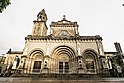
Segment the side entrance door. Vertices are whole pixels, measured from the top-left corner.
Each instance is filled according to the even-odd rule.
[[[40,61],[34,61],[33,72],[40,72],[41,67],[41,63],[43,62]]]

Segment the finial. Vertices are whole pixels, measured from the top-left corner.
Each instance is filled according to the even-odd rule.
[[[66,15],[63,15],[63,20],[66,20]]]
[[[64,18],[67,16],[63,15]]]

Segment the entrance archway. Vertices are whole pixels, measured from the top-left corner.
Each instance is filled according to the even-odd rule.
[[[87,75],[88,74],[97,74],[98,68],[98,57],[96,53],[92,50],[86,50],[83,54],[84,59],[85,63],[85,67]]]
[[[58,46],[57,49],[56,47],[52,53],[51,68],[51,72],[54,73],[58,73],[63,74],[72,73],[70,72],[74,67],[75,65],[74,64],[76,63],[75,58],[76,56],[74,51],[71,47],[63,45],[62,46]]]
[[[32,52],[31,53],[29,57],[29,62],[28,63],[30,64],[27,64],[28,66],[29,73],[40,73],[43,67],[43,64],[44,60],[43,62],[44,57],[44,53],[40,50],[35,50]]]

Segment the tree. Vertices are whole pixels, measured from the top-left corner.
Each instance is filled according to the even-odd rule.
[[[111,62],[112,62],[112,71],[111,72],[113,72],[111,73],[113,76],[122,76],[122,74],[124,73],[124,62],[123,62],[124,56],[123,53],[117,53],[115,56],[111,57]],[[120,71],[121,70],[121,71]],[[120,73],[121,72],[121,73]]]
[[[123,64],[124,55],[122,53],[118,53],[117,56],[118,56],[117,61],[117,62],[124,70],[124,62]]]
[[[1,14],[3,10],[6,9],[7,6],[11,4],[10,1],[11,0],[0,0],[0,12]]]

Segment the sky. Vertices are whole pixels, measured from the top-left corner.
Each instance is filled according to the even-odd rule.
[[[0,14],[0,54],[4,54],[10,49],[19,51],[18,50],[22,51],[24,47],[25,43],[25,38],[27,35],[31,35],[31,34],[33,27],[33,21],[36,20],[38,12],[39,13],[42,9],[46,9],[45,10],[48,18],[47,25],[50,30],[50,26],[49,26],[52,21],[57,21],[62,19],[64,14],[65,16],[66,14],[66,19],[74,22],[76,20],[79,26],[79,34],[82,36],[91,36],[100,35],[103,39],[102,44],[103,42],[104,51],[108,52],[112,52],[116,51],[115,48],[114,44],[115,42],[119,42],[121,45],[123,52],[124,50],[124,6],[121,5],[124,4],[124,0],[11,0],[11,5],[10,5],[1,13]]]

